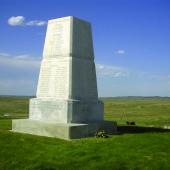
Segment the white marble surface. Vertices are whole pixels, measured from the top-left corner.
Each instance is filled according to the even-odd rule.
[[[109,133],[110,132],[116,131],[116,122],[107,122],[103,121],[103,103],[98,100],[95,66],[94,61],[94,57],[91,27],[90,23],[73,17],[66,17],[62,18],[49,20],[48,25],[44,48],[43,57],[41,65],[37,90],[37,97],[30,99],[29,112],[29,119],[15,120],[12,121],[12,131],[53,137],[57,137],[69,140],[72,139],[90,136],[94,136],[95,132],[102,129]]]
[[[71,26],[72,17],[65,17],[63,18],[62,18],[51,20],[48,21],[48,24],[46,36],[44,47],[43,56],[45,58],[56,57],[57,55],[60,57],[63,55],[67,55],[69,54],[71,49],[70,50]]]
[[[58,57],[60,58],[44,59],[43,60],[41,66],[37,91],[37,97],[50,97],[58,99],[68,99],[69,93],[69,66],[70,62],[69,57]]]
[[[69,123],[92,122],[99,121],[103,120],[103,106],[101,102],[98,102],[98,98],[95,67],[94,60],[93,44],[92,39],[91,27],[90,23],[73,17],[66,17],[62,18],[49,20],[48,25],[45,42],[42,62],[41,65],[37,90],[37,98],[30,100],[30,114],[29,118],[33,120],[41,120],[54,121],[60,123]]]

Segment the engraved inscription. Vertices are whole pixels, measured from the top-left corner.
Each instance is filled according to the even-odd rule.
[[[70,41],[69,43],[70,37],[70,20],[66,20],[63,22],[55,22],[48,25],[47,34],[45,42],[44,52],[43,54],[45,58],[53,57],[57,55],[64,55],[69,53],[70,47]]]
[[[37,96],[45,97],[46,94],[49,88],[49,83],[50,73],[49,69],[50,71],[50,62],[46,61],[47,62],[42,62],[40,73],[39,79],[37,92]]]
[[[65,57],[63,58],[52,59],[44,60],[42,62],[42,67],[41,69],[39,82],[38,86],[37,97],[53,97],[61,99],[61,98],[66,99],[68,98],[69,80],[69,58],[65,58]]]

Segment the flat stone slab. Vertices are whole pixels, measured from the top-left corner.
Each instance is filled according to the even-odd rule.
[[[66,140],[82,138],[86,137],[93,136],[95,135],[96,131],[101,130],[105,130],[107,134],[112,134],[117,132],[117,127],[116,122],[108,121],[104,121],[96,123],[83,124],[65,123],[46,122],[37,120],[23,119],[14,119],[16,120],[12,120],[12,131],[15,132],[26,133],[36,135],[44,136],[61,138]]]

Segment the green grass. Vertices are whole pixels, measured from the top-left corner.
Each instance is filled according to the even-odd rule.
[[[29,97],[18,97],[13,96],[5,97],[1,96],[0,99],[0,118],[2,119],[4,115],[5,114],[9,114],[11,118],[12,117],[16,117],[14,118],[20,117],[18,118],[27,117],[28,115],[29,101]]]
[[[105,99],[103,100],[105,105],[105,119],[110,120],[115,120],[120,124],[125,124],[127,120],[128,121],[135,121],[137,125],[144,126],[152,125],[157,127],[161,127],[166,125],[170,127],[170,98],[113,98],[111,99]]]
[[[27,118],[28,116],[29,102],[29,98],[31,97],[26,97],[8,96],[0,96],[0,129],[6,130],[10,130],[12,125],[12,120],[10,119],[17,118]],[[7,114],[9,116],[3,116]]]
[[[169,145],[170,141],[170,137],[168,133],[148,133],[137,135],[137,134],[114,136],[112,138],[104,139],[97,139],[93,138],[74,141],[69,142],[53,138],[38,137],[36,136],[20,134],[3,131],[0,134],[0,144],[1,148],[0,157],[1,158],[0,165],[1,169],[21,170],[26,169],[33,169],[37,170],[39,169],[43,170],[48,169],[123,169],[121,170],[130,169],[154,169],[161,169],[166,170],[170,169],[170,149]]]
[[[11,119],[7,119],[6,121],[6,119],[2,119],[2,121],[0,118],[0,130],[11,130],[12,124],[12,120]]]
[[[114,135],[109,138],[105,139],[90,138],[72,141],[66,141],[55,138],[50,138],[24,134],[14,133],[5,130],[11,129],[11,118],[17,117],[18,118],[28,117],[28,97],[0,97],[0,166],[0,170],[22,170],[27,169],[31,170],[33,169],[37,170],[72,169],[104,169],[127,170],[125,169],[148,170],[170,170],[170,132],[163,130],[146,128],[140,127],[142,133],[132,133],[133,130],[120,135]],[[110,99],[102,99],[105,104],[105,119],[110,120],[117,120],[119,125],[125,125],[126,121],[135,121],[137,125],[146,127],[150,125],[153,125],[157,127],[161,127],[165,125],[170,125],[170,98],[112,98]],[[3,117],[4,113],[12,113],[7,117]]]

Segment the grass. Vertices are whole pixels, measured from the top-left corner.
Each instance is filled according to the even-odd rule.
[[[1,121],[0,119],[0,130],[11,130],[12,124],[12,120],[11,119],[7,119],[6,121],[6,119],[2,119]]]
[[[29,102],[29,98],[31,97],[26,97],[8,96],[0,96],[0,129],[6,130],[10,130],[12,126],[12,119],[15,118],[27,118],[28,116]]]
[[[66,141],[55,138],[50,138],[24,134],[14,133],[5,130],[11,129],[11,118],[17,117],[18,118],[28,117],[28,97],[0,97],[0,147],[0,170],[23,170],[25,169],[34,170],[75,169],[109,169],[124,170],[129,169],[152,170],[160,169],[166,170],[170,170],[170,131],[157,128],[149,128],[148,125],[153,125],[157,127],[161,127],[164,125],[170,125],[169,121],[170,119],[170,98],[118,98],[102,99],[105,104],[105,119],[110,120],[117,120],[120,126],[119,129],[126,128],[125,125],[126,121],[135,121],[137,125],[142,127],[133,127],[125,133],[120,135],[114,135],[106,139],[90,138],[72,141]],[[12,113],[9,115],[4,117],[4,113]]]
[[[110,120],[115,120],[120,124],[125,124],[126,121],[134,121],[138,124],[136,125],[145,126],[154,126],[161,127],[167,125],[165,126],[170,126],[170,98],[143,98],[138,97],[140,98],[120,98],[104,99],[105,109],[105,119]]]
[[[3,130],[0,134],[0,146],[4,146],[1,150],[0,155],[1,160],[0,165],[1,169],[22,169],[33,169],[37,170],[39,169],[43,170],[48,169],[123,169],[163,169],[165,170],[170,168],[169,161],[170,163],[170,147],[169,149],[170,138],[168,133],[148,133],[137,135],[137,134],[114,136],[112,138],[104,139],[81,139],[83,140],[69,142],[53,138],[40,137],[29,135],[23,134],[11,133]]]
[[[18,118],[27,117],[28,115],[29,101],[29,97],[23,97],[11,96],[5,97],[1,96],[0,99],[0,118],[2,119],[4,115],[4,114],[8,114],[10,118],[15,117],[13,118]]]

